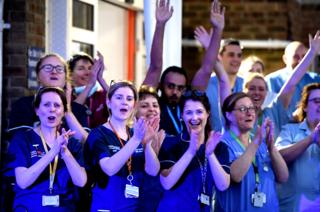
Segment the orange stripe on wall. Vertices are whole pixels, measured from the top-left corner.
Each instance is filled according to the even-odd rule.
[[[135,59],[135,26],[136,12],[131,10],[128,10],[128,58],[128,66],[127,79],[131,81],[134,81],[134,77]]]

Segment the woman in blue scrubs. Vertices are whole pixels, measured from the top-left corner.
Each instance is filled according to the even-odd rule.
[[[15,160],[10,164],[14,167],[16,182],[13,211],[75,211],[75,201],[74,190],[75,186],[83,187],[88,179],[85,170],[82,166],[83,162],[82,147],[81,143],[77,140],[69,138],[75,133],[71,131],[59,130],[63,116],[67,109],[67,101],[63,90],[57,87],[46,87],[39,90],[35,98],[34,105],[35,111],[40,120],[40,124],[29,130],[18,132],[14,137],[10,144],[9,153]]]
[[[220,190],[224,190],[228,188],[230,180],[229,175],[224,172],[215,155],[214,150],[220,139],[220,133],[210,132],[208,120],[210,111],[210,107],[208,99],[205,93],[194,90],[185,93],[182,98],[182,109],[183,107],[182,117],[186,127],[183,133],[173,137],[167,136],[164,141],[160,150],[159,157],[161,165],[161,170],[160,181],[165,190],[163,197],[159,204],[158,211],[210,211],[212,208],[213,189],[214,185]]]
[[[137,210],[141,193],[142,180],[145,172],[150,175],[154,176],[158,174],[160,165],[156,155],[151,145],[151,141],[157,126],[153,126],[153,122],[147,122],[142,118],[134,123],[133,129],[128,127],[128,123],[133,114],[137,98],[137,93],[135,88],[130,82],[122,81],[110,85],[110,87],[107,98],[107,105],[110,111],[110,116],[108,122],[92,130],[89,135],[86,143],[89,151],[90,156],[89,161],[91,164],[96,182],[92,190],[92,200],[91,211],[133,211]]]

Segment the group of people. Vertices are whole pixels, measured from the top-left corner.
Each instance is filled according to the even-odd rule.
[[[174,14],[169,0],[157,0],[155,13],[156,23],[151,52],[151,62],[143,84],[139,89],[130,81],[112,81],[109,86],[103,79],[104,66],[103,57],[99,52],[96,60],[85,54],[76,54],[67,62],[57,54],[47,54],[37,62],[36,71],[40,87],[35,96],[23,97],[12,106],[8,131],[13,135],[9,143],[7,169],[15,179],[13,210],[20,211],[171,211],[307,211],[320,209],[319,164],[320,158],[320,78],[316,73],[306,72],[314,57],[320,50],[320,31],[309,37],[309,50],[300,42],[294,42],[286,48],[284,58],[286,68],[265,77],[263,73],[264,66],[262,61],[256,59],[246,71],[242,71],[242,78],[238,73],[242,58],[242,48],[238,40],[226,39],[220,44],[225,21],[225,10],[217,0],[213,1],[210,10],[210,21],[212,28],[209,33],[201,26],[195,29],[195,38],[206,48],[202,64],[189,85],[187,75],[183,68],[174,66],[168,68],[162,73],[163,38],[166,24]],[[71,71],[72,85],[67,80],[69,70]]]

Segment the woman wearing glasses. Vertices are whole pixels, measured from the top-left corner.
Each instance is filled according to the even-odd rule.
[[[158,173],[160,165],[154,152],[150,142],[155,133],[158,125],[146,121],[142,118],[135,122],[133,129],[128,128],[128,123],[133,114],[137,98],[137,93],[135,87],[129,82],[123,81],[112,84],[111,83],[107,98],[107,105],[110,111],[110,116],[108,122],[92,130],[89,135],[86,144],[90,156],[89,161],[92,167],[95,177],[96,183],[92,190],[92,200],[91,211],[135,211],[138,206],[142,188],[142,184],[144,172],[154,176]]]
[[[249,134],[252,129],[256,118],[255,107],[250,97],[244,93],[234,93],[225,99],[222,109],[223,115],[226,121],[226,131],[223,135],[217,149],[217,156],[224,169],[230,176],[230,187],[224,192],[217,191],[215,210],[220,211],[254,211],[260,209],[266,211],[278,211],[278,201],[276,191],[276,181],[281,183],[286,181],[288,177],[288,170],[285,162],[275,147],[273,137],[273,128],[270,120],[266,119],[258,130],[253,139]]]
[[[182,97],[181,108],[183,108],[182,114],[182,118],[186,128],[182,133],[174,137],[170,136],[166,137],[160,151],[159,156],[161,167],[160,181],[165,190],[157,211],[210,211],[212,207],[213,186],[220,190],[224,190],[228,188],[230,181],[229,176],[221,167],[215,155],[214,150],[220,139],[220,133],[210,132],[210,127],[208,121],[210,111],[210,107],[208,99],[204,92],[194,91],[187,91]]]
[[[304,87],[301,99],[298,105],[298,109],[296,115],[297,123],[288,124],[283,127],[276,142],[276,145],[279,151],[287,163],[290,171],[288,182],[279,186],[278,189],[280,208],[281,211],[320,211],[320,188],[319,190],[320,174],[319,168],[320,160],[320,151],[319,147],[320,141],[320,83],[313,83]]]
[[[82,187],[86,184],[87,176],[85,170],[82,166],[83,162],[82,147],[81,143],[77,140],[70,137],[75,133],[71,131],[60,130],[61,120],[66,111],[67,105],[66,97],[62,89],[55,87],[45,87],[40,89],[35,98],[34,104],[35,112],[39,118],[40,123],[32,129],[17,133],[11,141],[9,149],[9,154],[14,159],[11,165],[14,170],[16,182],[13,211],[75,211],[75,194],[74,192],[75,186]]]
[[[68,74],[67,66],[63,58],[56,54],[49,54],[42,57],[38,62],[36,66],[36,72],[37,78],[41,87],[55,87],[66,88],[66,82]],[[21,98],[13,104],[9,119],[9,130],[15,131],[21,127],[33,128],[35,122],[39,121],[39,120],[34,111],[32,106],[34,98],[34,96],[27,96]],[[66,93],[68,102],[64,118],[66,122],[66,129],[72,129],[75,133],[74,137],[81,141],[86,141],[87,133],[82,126],[86,127],[87,123],[85,113],[85,107],[77,103],[70,101],[71,92],[71,88],[67,88]]]

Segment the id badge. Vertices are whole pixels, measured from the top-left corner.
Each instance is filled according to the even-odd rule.
[[[42,206],[50,206],[59,207],[59,195],[43,195],[42,198]]]
[[[126,183],[125,192],[125,197],[128,198],[139,198],[139,187],[127,184]]]
[[[205,205],[210,206],[210,199],[209,195],[204,194],[206,193],[201,193],[199,197],[200,203]]]
[[[255,192],[251,197],[253,206],[256,207],[263,207],[263,206],[266,202],[266,194],[262,192]]]

